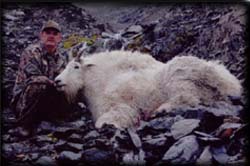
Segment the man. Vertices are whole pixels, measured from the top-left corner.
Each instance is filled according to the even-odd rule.
[[[32,44],[25,49],[21,55],[19,67],[15,84],[13,91],[13,96],[12,105],[14,109],[18,119],[19,124],[26,128],[30,128],[34,125],[41,120],[47,119],[47,120],[55,118],[63,114],[67,105],[65,105],[66,102],[63,95],[56,91],[54,84],[54,78],[63,70],[66,65],[66,58],[61,55],[58,50],[58,46],[62,39],[61,29],[58,23],[54,21],[50,20],[43,25],[40,34],[40,42],[36,44]]]

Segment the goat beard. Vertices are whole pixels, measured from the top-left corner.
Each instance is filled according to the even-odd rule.
[[[64,94],[68,102],[69,103],[71,104],[76,103],[80,100],[81,100],[83,92],[83,89],[73,89],[75,90],[71,89],[70,91],[66,89],[65,88]]]

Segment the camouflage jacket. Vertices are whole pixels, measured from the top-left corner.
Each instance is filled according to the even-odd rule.
[[[45,83],[47,79],[53,80],[65,67],[67,63],[67,57],[56,51],[53,55],[48,53],[42,46],[42,44],[38,43],[39,44],[35,44],[31,45],[24,50],[21,56],[17,75],[15,85],[13,91],[13,98],[11,102],[12,106],[15,107],[16,102],[20,96],[23,90],[29,85],[35,83]]]

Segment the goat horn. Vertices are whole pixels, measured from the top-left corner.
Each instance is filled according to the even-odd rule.
[[[82,51],[78,51],[75,58],[77,60],[75,61],[80,61],[80,58],[82,54],[84,51],[85,50],[80,50]]]

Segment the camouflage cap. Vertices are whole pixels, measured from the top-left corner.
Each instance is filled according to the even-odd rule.
[[[50,20],[46,22],[43,26],[41,30],[42,31],[43,31],[48,28],[52,28],[58,30],[60,33],[61,31],[61,29],[58,23],[52,20]]]

